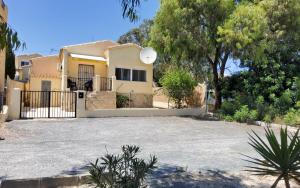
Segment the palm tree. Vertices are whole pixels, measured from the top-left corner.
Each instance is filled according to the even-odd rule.
[[[294,133],[289,134],[286,127],[285,129],[281,128],[280,133],[280,141],[278,141],[273,130],[268,127],[265,131],[267,142],[261,138],[252,130],[253,134],[249,134],[249,143],[258,153],[263,159],[256,158],[247,156],[250,160],[245,160],[251,163],[259,166],[247,166],[247,171],[248,171],[256,175],[268,175],[277,176],[276,180],[272,186],[272,188],[275,188],[280,180],[283,179],[287,188],[291,187],[289,181],[291,179],[297,180],[295,181],[300,182],[300,141],[298,136],[299,132],[299,129]]]

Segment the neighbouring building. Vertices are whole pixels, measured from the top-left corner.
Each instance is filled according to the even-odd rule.
[[[27,55],[22,55],[16,56],[15,61],[16,74],[15,79],[17,80],[24,81],[28,81],[29,79],[29,72],[31,65],[31,64],[30,60],[37,57],[42,57],[42,55],[38,54],[31,54]]]
[[[3,108],[4,98],[5,79],[5,65],[6,53],[5,48],[4,50],[0,51],[0,112],[1,112]],[[0,0],[0,14],[1,18],[0,22],[3,23],[7,22],[8,16],[8,9],[3,0]]]
[[[153,65],[148,65],[141,62],[140,55],[141,47],[135,44],[119,44],[115,42],[107,40],[62,47],[58,55],[50,56],[44,56],[40,57],[37,53],[35,57],[27,59],[23,55],[16,63],[20,70],[19,75],[23,80],[28,78],[25,89],[29,91],[72,91],[83,90],[87,91],[86,106],[87,110],[104,109],[112,109],[116,108],[117,95],[124,95],[128,96],[130,103],[130,107],[140,107],[138,108],[152,107],[153,103],[153,91],[152,87],[153,77]],[[24,71],[24,67],[28,68],[28,71]],[[26,63],[22,66],[22,61]]]

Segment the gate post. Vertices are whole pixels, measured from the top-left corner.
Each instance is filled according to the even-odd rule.
[[[77,92],[76,109],[76,117],[78,118],[82,118],[86,116],[85,110],[86,111],[85,107],[86,97],[86,91],[80,90],[79,90],[75,92]]]
[[[15,120],[20,119],[21,111],[21,90],[18,88],[14,88],[11,93],[11,99],[14,99],[9,101],[11,102],[8,105],[8,119],[11,120]]]

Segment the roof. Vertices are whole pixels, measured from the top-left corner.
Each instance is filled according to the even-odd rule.
[[[75,54],[71,53],[70,56],[73,58],[84,59],[88,60],[101,61],[106,61],[108,60],[104,58],[99,56],[89,56],[85,55]]]
[[[120,44],[117,43],[109,40],[105,40],[103,41],[99,41],[87,43],[65,46],[61,49],[60,54],[61,56],[62,50],[66,50],[70,53],[79,54],[83,54],[89,56],[96,56],[105,57],[105,51],[110,47],[115,46]]]
[[[120,44],[113,46],[109,47],[108,50],[113,49],[123,48],[130,47],[135,47],[139,49],[142,49],[142,47],[134,43],[127,43],[125,44]]]

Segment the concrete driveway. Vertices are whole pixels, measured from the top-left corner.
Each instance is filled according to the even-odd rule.
[[[86,173],[86,166],[92,161],[108,152],[120,153],[120,146],[126,144],[134,144],[142,147],[142,156],[147,158],[149,154],[154,154],[158,157],[160,167],[167,169],[178,169],[178,167],[182,167],[188,171],[209,170],[220,170],[232,173],[243,171],[245,163],[242,159],[241,153],[252,156],[256,155],[252,148],[247,144],[248,138],[247,133],[254,129],[259,135],[263,135],[264,131],[262,127],[255,126],[241,125],[234,123],[227,123],[219,121],[206,121],[189,118],[173,117],[132,117],[128,118],[79,119],[65,120],[35,120],[13,121],[6,124],[7,133],[6,140],[0,142],[0,178],[15,179],[45,177],[61,175],[70,175]]]

